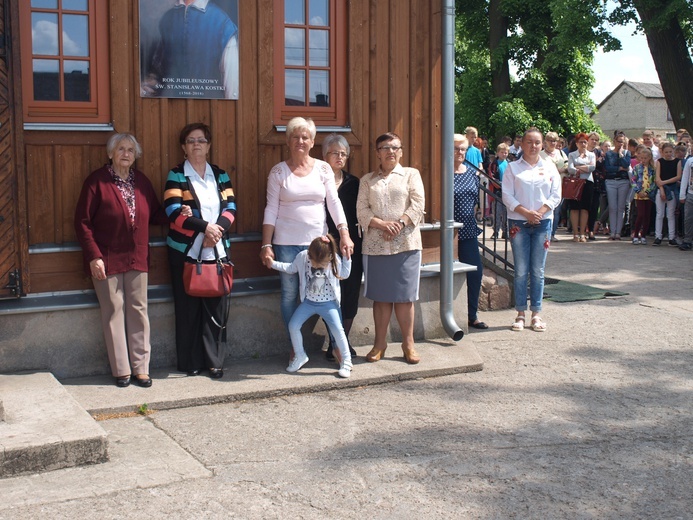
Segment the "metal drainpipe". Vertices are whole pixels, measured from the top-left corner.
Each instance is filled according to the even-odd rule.
[[[453,314],[453,235],[455,228],[453,208],[453,158],[454,110],[454,27],[455,13],[454,0],[442,0],[443,7],[442,12],[442,94],[441,107],[442,111],[441,140],[442,155],[441,204],[441,261],[440,284],[440,312],[442,324],[447,334],[455,341],[461,340],[465,334],[457,324]]]

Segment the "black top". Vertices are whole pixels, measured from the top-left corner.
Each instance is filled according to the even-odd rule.
[[[666,160],[660,157],[658,161],[660,165],[660,180],[665,181],[676,177],[677,171],[677,166],[680,159]]]
[[[360,179],[343,170],[343,179],[338,189],[338,195],[342,204],[348,226],[349,233],[351,238],[354,243],[354,254],[361,254],[362,248],[362,238],[358,235],[356,206],[359,189]],[[328,212],[327,217],[327,223],[329,232],[339,244],[339,234],[331,217]]]

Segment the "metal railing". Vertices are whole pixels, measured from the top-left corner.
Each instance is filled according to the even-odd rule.
[[[500,192],[501,186],[500,182],[494,179],[474,165],[465,160],[465,165],[473,170],[480,178],[480,184],[479,205],[477,215],[477,221],[483,232],[479,237],[479,245],[482,256],[505,271],[514,271],[514,265],[509,259],[510,246],[508,241],[507,214]]]

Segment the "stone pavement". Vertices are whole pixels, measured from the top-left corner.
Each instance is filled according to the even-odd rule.
[[[482,371],[394,382],[398,375],[414,370],[397,359],[396,345],[390,346],[388,362],[357,366],[354,374],[379,372],[393,383],[336,389],[334,376],[316,358],[312,373],[295,377],[281,374],[281,360],[259,360],[244,370],[279,394],[184,408],[170,408],[181,395],[196,399],[194,387],[175,390],[175,377],[155,381],[155,394],[135,387],[119,391],[171,405],[146,417],[113,419],[98,422],[109,433],[111,458],[109,463],[0,480],[0,518],[122,518],[130,515],[169,518],[693,518],[693,428],[692,399],[693,255],[665,246],[657,247],[600,241],[580,245],[564,240],[552,245],[546,271],[550,277],[627,292],[628,296],[588,302],[546,303],[543,314],[550,328],[544,333],[509,331],[513,310],[482,314],[492,329],[468,334],[457,346],[423,345],[421,369],[455,349],[476,351],[484,366]],[[69,381],[67,387],[79,402],[98,409],[101,387]],[[291,395],[280,380],[320,380],[314,393]],[[238,379],[219,383],[195,377],[195,385],[219,388],[240,384]],[[120,408],[119,397],[106,407]]]

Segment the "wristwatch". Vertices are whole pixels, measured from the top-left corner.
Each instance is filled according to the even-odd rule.
[[[407,227],[406,226],[406,224],[404,220],[403,219],[399,219],[399,223],[401,223],[403,228]]]

